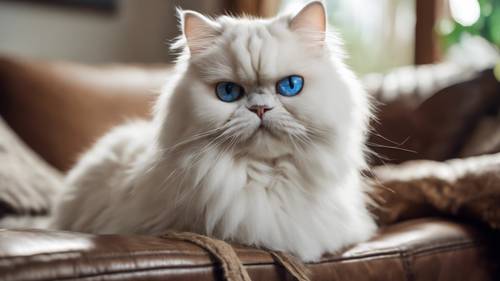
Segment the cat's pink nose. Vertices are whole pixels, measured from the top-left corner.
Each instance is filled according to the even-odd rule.
[[[256,114],[261,119],[263,118],[264,114],[268,111],[272,109],[272,107],[262,106],[251,106],[253,107],[249,107],[248,109]]]

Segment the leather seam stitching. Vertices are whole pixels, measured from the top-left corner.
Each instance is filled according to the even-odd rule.
[[[431,252],[447,251],[450,250],[464,248],[468,248],[476,246],[481,247],[481,243],[470,241],[464,241],[461,243],[449,243],[430,245],[426,247],[416,248],[418,249],[408,250],[407,252],[412,254],[413,255],[417,255],[422,253]]]
[[[402,251],[400,256],[406,280],[409,281],[414,281],[415,279],[414,274],[412,269],[412,265],[410,259],[410,257],[406,251]]]
[[[455,247],[448,247],[445,249],[434,249],[422,251],[415,252],[414,251],[413,256],[424,256],[432,254],[440,253],[444,253],[454,251],[470,249],[475,248],[484,248],[484,246],[480,246],[476,247],[477,245],[472,244],[470,245],[458,245]]]

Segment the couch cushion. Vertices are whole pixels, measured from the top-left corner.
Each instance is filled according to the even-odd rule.
[[[18,219],[17,215],[25,214],[46,214],[50,208],[57,190],[61,190],[63,187],[62,175],[44,161],[34,152],[26,146],[0,117],[0,219],[7,215],[16,215],[16,222]]]
[[[206,253],[190,243],[143,236],[93,235],[65,232],[37,230],[5,230],[0,232],[0,280],[52,280],[56,279],[91,280],[217,280],[221,273],[214,265],[214,260]],[[486,238],[472,227],[440,219],[423,219],[409,221],[384,228],[371,240],[357,245],[337,254],[324,256],[320,262],[307,264],[312,274],[312,280],[412,280],[416,281],[423,280],[493,280],[495,271],[493,262],[489,260]],[[275,266],[270,255],[260,250],[237,246],[237,253],[248,271],[252,280],[285,280],[287,274],[280,268]]]
[[[169,72],[168,66],[163,65],[157,66],[151,65],[147,67],[126,65],[87,66],[73,63],[36,61],[7,58],[0,58],[0,114],[21,138],[47,161],[60,170],[68,170],[74,163],[78,155],[86,149],[99,137],[111,127],[128,119],[148,116],[151,104],[161,88]]]
[[[372,126],[373,130],[369,140],[369,146],[376,156],[372,160],[373,164],[400,163],[408,160],[425,159],[441,161],[458,157],[471,136],[474,129],[480,125],[482,120],[500,107],[500,82],[496,78],[492,69],[476,72],[461,72],[458,66],[445,65],[421,66],[397,70],[385,76],[370,79],[377,82],[380,86],[368,86],[378,103],[377,122],[373,122]],[[480,153],[470,153],[467,155],[477,155]],[[492,152],[491,148],[482,151]],[[425,85],[413,85],[420,82]]]

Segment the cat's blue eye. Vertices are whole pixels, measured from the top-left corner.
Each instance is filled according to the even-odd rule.
[[[291,75],[289,76],[284,78],[277,82],[276,87],[277,91],[280,95],[289,97],[294,96],[300,93],[302,89],[304,84],[304,78],[298,75]]]
[[[216,94],[218,98],[222,101],[227,102],[232,102],[238,100],[244,93],[244,89],[239,85],[235,83],[231,82],[221,82],[216,85]]]

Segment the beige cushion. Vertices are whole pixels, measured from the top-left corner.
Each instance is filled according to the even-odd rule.
[[[62,188],[63,184],[61,174],[45,162],[22,142],[0,117],[0,204],[3,208],[0,212],[0,217],[10,213],[17,214],[45,214],[49,209],[52,201],[57,190]]]

